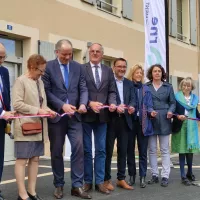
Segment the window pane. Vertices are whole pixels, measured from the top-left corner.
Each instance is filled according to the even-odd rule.
[[[10,56],[22,57],[22,41],[18,40],[9,39],[5,38],[0,38],[0,42],[5,46],[7,55]]]
[[[112,12],[112,6],[106,4],[100,1],[97,1],[97,6],[109,12]],[[112,0],[103,0],[107,3],[112,4]]]
[[[111,67],[111,62],[112,61],[108,60],[103,59],[102,61],[102,65],[103,64],[107,66]]]

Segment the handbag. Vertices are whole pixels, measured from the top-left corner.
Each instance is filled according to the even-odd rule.
[[[21,125],[23,135],[26,136],[38,134],[43,133],[43,124],[42,119],[41,117],[41,122],[36,122],[32,123],[34,122],[30,123],[32,122],[25,123]],[[41,96],[40,90],[39,87],[39,82],[37,81],[38,96],[39,96],[40,107],[42,107],[43,99]]]
[[[33,123],[25,123],[21,125],[22,129],[22,132],[24,136],[30,135],[34,135],[37,134],[42,133],[42,124],[40,122],[37,122]]]

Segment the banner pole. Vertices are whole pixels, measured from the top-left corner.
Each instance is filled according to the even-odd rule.
[[[165,29],[166,45],[166,72],[168,76],[167,77],[167,81],[169,81],[169,71],[170,73],[169,68],[169,20],[168,11],[168,7],[169,3],[168,5],[168,0],[164,0],[165,8]]]

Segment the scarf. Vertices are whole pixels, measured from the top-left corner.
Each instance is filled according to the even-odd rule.
[[[187,120],[187,148],[188,150],[193,149],[199,149],[200,145],[199,147],[198,130],[198,125],[197,121],[189,120]],[[182,91],[180,91],[176,93],[175,97],[178,102],[188,111],[188,117],[196,118],[196,110],[198,103],[198,97],[195,95],[191,93],[191,95],[190,104],[188,105],[185,99],[184,95]]]
[[[143,85],[142,82],[133,82],[134,86],[138,89],[142,88]]]

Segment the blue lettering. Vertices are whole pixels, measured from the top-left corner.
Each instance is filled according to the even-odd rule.
[[[157,43],[158,35],[158,29],[156,25],[158,24],[158,18],[157,17],[153,17],[152,20],[152,25],[150,33],[151,38],[150,36],[151,40],[150,38],[150,43]]]

